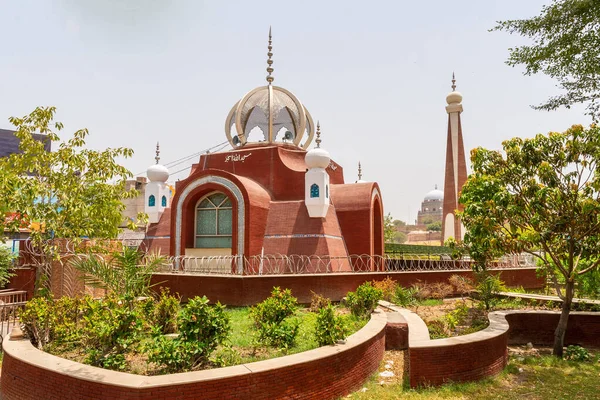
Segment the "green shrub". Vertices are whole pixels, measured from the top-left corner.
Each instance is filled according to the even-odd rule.
[[[334,307],[330,304],[320,309],[316,321],[315,332],[317,343],[321,346],[334,344],[339,340],[344,339],[347,333],[342,317],[336,315]]]
[[[297,299],[294,297],[289,289],[282,290],[278,287],[274,287],[270,297],[266,299],[262,302],[252,307],[250,314],[254,321],[254,325],[258,331],[258,342],[262,344],[279,348],[288,348],[292,346],[298,333],[299,325],[299,321],[288,319],[297,311]]]
[[[564,358],[567,360],[578,361],[582,362],[584,361],[588,361],[592,358],[590,354],[584,347],[574,345],[569,345],[566,349],[564,353]]]
[[[168,334],[176,332],[177,328],[177,316],[180,309],[180,298],[176,296],[170,295],[168,287],[167,289],[162,288],[154,308],[154,316],[153,321],[156,326],[160,328],[162,334]]]
[[[138,343],[145,321],[145,315],[130,302],[115,296],[109,296],[100,300],[96,300],[89,298],[84,299],[82,306],[82,321],[81,340],[86,356],[85,362],[92,365],[112,369],[122,370],[126,368],[124,354],[132,350],[134,345]]]
[[[51,340],[56,343],[59,344],[71,343],[80,340],[81,332],[79,324],[80,314],[84,300],[81,298],[73,298],[68,296],[64,296],[53,302],[53,311],[55,318],[54,326],[51,332]]]
[[[435,339],[446,338],[450,336],[445,322],[441,320],[428,321],[427,325],[430,336],[431,339]]]
[[[348,292],[346,298],[346,302],[353,315],[363,318],[367,318],[377,306],[378,302],[382,298],[383,294],[382,290],[374,287],[371,282],[365,282],[357,288],[356,292]]]
[[[405,307],[415,305],[417,301],[415,297],[416,290],[413,288],[406,288],[399,285],[396,288],[395,294],[393,299],[395,304]]]
[[[16,258],[15,254],[9,248],[4,246],[0,246],[0,288],[5,287],[9,282],[11,277],[16,276],[13,272],[15,258]]]
[[[497,294],[504,290],[504,283],[500,280],[499,275],[491,274],[487,272],[482,272],[476,275],[477,281],[477,289],[479,298],[483,303],[486,310],[490,310],[496,305],[498,301]]]
[[[40,349],[47,345],[51,339],[51,332],[54,327],[56,320],[53,301],[45,297],[35,297],[27,302],[24,308],[19,315],[20,320],[24,327],[25,332],[30,339],[32,343]]]
[[[319,312],[319,310],[323,308],[328,306],[331,302],[329,298],[326,297],[311,291],[311,303],[309,309],[312,312]]]
[[[208,304],[209,300],[204,296],[191,299],[179,312],[177,322],[179,329],[179,336],[171,339],[162,335],[159,327],[156,327],[154,340],[144,348],[148,355],[148,360],[164,367],[165,371],[169,373],[193,370],[208,362],[210,356],[217,347],[226,340],[231,329],[229,318],[225,311],[225,307],[218,303],[212,306]]]
[[[286,318],[293,315],[297,309],[297,299],[293,297],[290,289],[281,290],[279,287],[274,287],[269,298],[251,308],[250,312],[256,326],[259,327],[261,323],[266,322],[279,324]]]
[[[210,359],[212,363],[219,367],[224,367],[229,366],[241,364],[242,360],[240,353],[236,350],[231,347],[231,345],[226,345],[228,346],[223,346],[215,351]]]

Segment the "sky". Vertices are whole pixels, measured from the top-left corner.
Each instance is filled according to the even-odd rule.
[[[67,139],[76,129],[89,128],[89,148],[128,147],[135,151],[134,157],[120,161],[135,174],[144,175],[147,167],[154,163],[156,141],[161,144],[161,163],[165,164],[225,142],[224,123],[229,110],[248,90],[265,85],[268,29],[273,26],[274,83],[293,92],[321,125],[323,146],[344,169],[345,182],[355,182],[359,160],[363,168],[363,180],[379,182],[386,212],[395,218],[413,223],[424,196],[437,185],[443,187],[447,129],[446,96],[451,90],[451,75],[455,71],[457,90],[463,94],[462,126],[466,153],[477,146],[500,150],[502,141],[516,136],[528,137],[591,122],[582,107],[550,112],[532,110],[531,106],[559,93],[556,82],[545,76],[523,76],[523,68],[505,65],[509,48],[528,43],[527,39],[503,32],[488,32],[500,20],[526,18],[536,15],[551,0],[361,1],[229,1],[89,0],[20,1],[0,0],[0,128],[11,129],[9,117],[26,115],[38,106],[57,106],[57,119],[66,125],[60,136]],[[189,168],[171,176],[173,181],[187,177]],[[170,169],[173,173],[190,166],[195,159]]]

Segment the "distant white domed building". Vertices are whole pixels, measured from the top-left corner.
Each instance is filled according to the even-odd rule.
[[[426,194],[422,203],[421,208],[418,212],[417,221],[417,225],[424,225],[427,223],[442,221],[443,206],[444,192],[438,189],[436,184],[435,188]]]

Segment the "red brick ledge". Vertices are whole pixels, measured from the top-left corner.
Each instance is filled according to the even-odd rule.
[[[1,392],[3,400],[50,399],[116,399],[271,399],[291,397],[299,399],[306,398],[335,399],[357,389],[378,367],[383,357],[385,342],[385,329],[387,318],[384,312],[375,312],[365,327],[349,337],[345,344],[323,347],[305,352],[273,359],[218,369],[158,376],[142,376],[107,370],[82,364],[51,355],[37,349],[27,340],[15,341],[3,340],[4,356],[1,378]]]

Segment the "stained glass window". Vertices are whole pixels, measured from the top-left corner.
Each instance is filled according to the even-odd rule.
[[[209,195],[200,200],[196,208],[196,233],[195,248],[226,248],[232,246],[232,227],[233,215],[232,204],[229,198],[223,193],[216,192]]]
[[[310,188],[310,197],[313,198],[318,198],[319,196],[319,186],[316,184],[312,184]]]
[[[163,207],[167,207],[167,200],[166,196],[163,195],[161,199],[161,206]]]
[[[150,195],[148,201],[148,206],[150,207],[154,207],[155,205],[155,201],[156,203],[155,197],[154,195]]]

